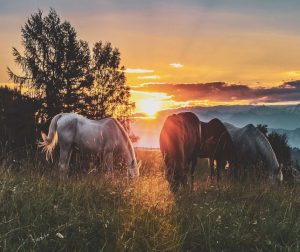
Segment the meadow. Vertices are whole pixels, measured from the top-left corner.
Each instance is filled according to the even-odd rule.
[[[68,180],[60,179],[56,166],[45,162],[43,156],[36,151],[26,150],[28,154],[16,161],[12,155],[2,152],[0,163],[0,251],[7,251],[300,251],[300,187],[296,185],[284,184],[278,187],[272,186],[264,180],[251,180],[235,182],[225,179],[218,184],[207,180],[208,172],[207,163],[204,159],[198,163],[194,193],[181,192],[176,195],[172,194],[164,177],[164,167],[159,150],[137,150],[137,157],[143,161],[140,178],[129,182],[122,171],[116,172],[113,177],[100,173],[79,174],[71,176]]]

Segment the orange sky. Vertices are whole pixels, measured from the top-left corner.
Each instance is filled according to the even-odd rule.
[[[98,40],[109,41],[121,51],[122,62],[128,70],[126,74],[129,85],[133,87],[132,97],[137,103],[137,112],[145,112],[146,103],[153,104],[157,109],[195,104],[208,105],[238,103],[250,103],[247,99],[239,99],[228,101],[211,100],[207,98],[180,101],[170,93],[159,93],[157,87],[154,93],[150,94],[147,88],[140,90],[134,88],[144,83],[191,83],[224,82],[232,84],[245,84],[252,88],[261,87],[267,88],[280,85],[287,81],[300,79],[300,17],[299,13],[300,5],[299,1],[290,0],[286,1],[248,1],[220,0],[212,2],[207,0],[199,1],[190,0],[184,1],[152,1],[140,0],[108,1],[94,0],[84,4],[78,0],[73,1],[71,6],[67,0],[57,2],[28,0],[26,3],[9,1],[0,3],[0,27],[1,33],[0,56],[0,83],[9,82],[5,66],[15,67],[11,51],[13,45],[22,51],[20,27],[24,24],[28,16],[39,8],[47,12],[50,6],[54,8],[62,18],[70,21],[77,31],[80,38],[88,41],[91,47]],[[148,109],[149,114],[153,113],[153,109]]]

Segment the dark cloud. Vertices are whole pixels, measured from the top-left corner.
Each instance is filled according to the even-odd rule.
[[[239,84],[228,84],[223,82],[219,82],[200,84],[147,84],[140,87],[136,87],[133,89],[139,91],[158,92],[163,92],[171,96],[174,101],[203,100],[209,100],[219,102],[228,102],[242,100],[247,100],[251,103],[264,102],[266,103],[296,101],[300,101],[300,80],[298,81],[293,81],[284,83],[280,86],[268,88],[262,87],[255,88]]]

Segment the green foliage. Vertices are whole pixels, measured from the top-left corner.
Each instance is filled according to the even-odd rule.
[[[89,116],[90,118],[99,119],[108,116],[114,116],[123,121],[127,119],[133,108],[134,104],[129,101],[130,95],[124,72],[124,67],[120,65],[120,52],[109,43],[104,44],[100,41],[95,44],[92,56],[87,42],[77,38],[77,33],[68,21],[62,21],[54,9],[50,9],[48,15],[43,15],[42,11],[32,14],[21,30],[22,36],[22,43],[24,47],[24,52],[20,53],[16,48],[13,48],[13,54],[16,63],[21,70],[22,75],[17,75],[8,67],[8,72],[9,76],[12,81],[19,84],[21,88],[25,85],[31,91],[31,95],[38,98],[42,101],[42,105],[39,110],[39,120],[43,122],[48,118],[52,118],[55,115],[62,112],[75,112]]]
[[[270,142],[275,153],[279,163],[285,164],[285,165],[290,163],[291,161],[291,152],[290,147],[288,144],[288,140],[286,135],[284,134],[282,134],[282,135],[275,132],[273,132],[268,135],[268,139]]]
[[[0,144],[1,146],[5,145],[10,148],[16,148],[22,146],[26,144],[30,144],[34,143],[35,136],[36,132],[36,128],[35,115],[40,105],[39,101],[20,94],[18,91],[5,88],[0,88]]]
[[[281,134],[274,132],[272,132],[268,134],[268,125],[264,124],[258,124],[256,127],[266,136],[270,143],[273,149],[279,163],[282,164],[286,165],[290,164],[291,160],[291,147],[289,146],[287,137],[285,134]]]
[[[264,124],[258,124],[256,127],[266,136],[267,136],[268,130],[268,125]]]
[[[64,181],[59,179],[54,168],[43,163],[38,157],[21,160],[19,171],[8,163],[0,163],[0,214],[1,218],[0,233],[0,249],[6,251],[164,251],[300,251],[300,220],[299,215],[300,203],[300,187],[297,185],[293,187],[286,186],[278,187],[271,186],[264,180],[256,182],[234,183],[224,180],[219,186],[207,183],[208,167],[201,165],[198,169],[195,192],[191,194],[181,193],[175,196],[170,193],[167,182],[164,178],[162,161],[159,151],[138,151],[138,158],[142,160],[141,177],[134,181],[128,181],[121,173],[112,178],[103,174],[91,174],[80,177],[73,177]]]
[[[8,68],[10,79],[19,84],[27,84],[35,90],[35,95],[44,101],[42,110],[45,110],[47,116],[52,117],[61,112],[80,111],[82,103],[82,92],[91,85],[91,77],[89,71],[90,65],[90,54],[87,42],[77,39],[77,35],[75,29],[66,21],[62,22],[54,9],[50,9],[49,14],[45,17],[40,10],[29,18],[21,30],[22,34],[22,43],[24,47],[23,55],[15,48],[13,48],[13,55],[17,64],[22,70],[23,76],[19,76],[15,74]]]
[[[86,99],[87,103],[86,114],[89,118],[99,119],[110,116],[113,116],[121,120],[125,120],[131,114],[134,104],[129,101],[130,95],[130,90],[128,86],[126,86],[126,78],[124,72],[124,67],[120,65],[120,53],[118,49],[112,47],[111,43],[103,43],[100,41],[94,45],[93,50],[92,64],[91,70],[94,81],[90,91],[89,92]]]

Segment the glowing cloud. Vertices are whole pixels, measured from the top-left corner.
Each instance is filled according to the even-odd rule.
[[[161,77],[157,75],[151,75],[149,76],[142,76],[136,77],[139,79],[158,79]]]
[[[171,63],[169,65],[172,67],[177,68],[181,68],[184,66],[182,64],[178,63]]]
[[[148,69],[134,68],[128,68],[123,72],[128,73],[152,73],[155,71],[153,70]]]
[[[187,84],[149,84],[137,87],[134,90],[148,92],[160,92],[170,96],[172,100],[177,102],[198,101],[208,100],[210,104],[214,103],[214,104],[218,103],[229,104],[229,103],[242,104],[265,103],[272,104],[277,103],[281,103],[281,104],[293,102],[296,104],[300,102],[299,98],[300,96],[300,80],[296,81],[292,81],[286,82],[278,86],[268,88],[264,87],[251,87],[247,85],[237,84],[230,84],[222,82]]]

